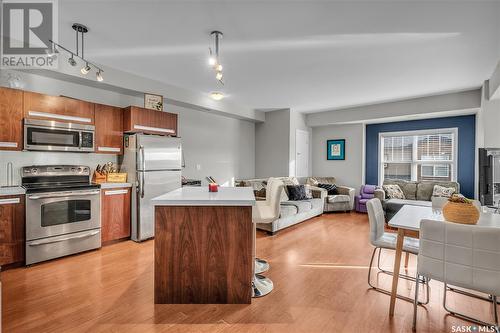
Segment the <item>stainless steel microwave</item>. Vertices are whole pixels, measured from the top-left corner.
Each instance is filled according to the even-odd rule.
[[[95,126],[82,124],[60,122],[34,119],[24,119],[24,150],[53,151],[94,152],[95,130]]]

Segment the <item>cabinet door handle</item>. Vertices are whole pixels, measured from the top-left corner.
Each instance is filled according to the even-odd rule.
[[[18,147],[18,143],[16,142],[0,142],[0,147],[7,148],[16,148]]]
[[[0,205],[15,204],[21,203],[20,202],[20,198],[10,198],[8,199],[0,199]]]
[[[100,146],[96,149],[98,149],[98,151],[103,152],[120,152],[121,150],[120,148],[114,147],[110,147]]]
[[[53,113],[49,113],[36,111],[30,111],[28,112],[29,116],[35,116],[39,117],[57,119],[61,120],[76,121],[87,123],[91,123],[92,121],[90,118],[73,116],[63,115]]]
[[[122,190],[114,190],[104,191],[105,195],[115,195],[124,194],[128,193],[128,190],[124,189],[120,189]]]
[[[154,127],[139,125],[134,125],[134,129],[145,130],[160,132],[165,133],[169,133],[173,134],[176,132],[172,129],[162,128]]]

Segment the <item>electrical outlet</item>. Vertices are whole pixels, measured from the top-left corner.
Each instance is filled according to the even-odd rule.
[[[200,164],[196,164],[196,170],[200,171],[201,169],[201,165]]]

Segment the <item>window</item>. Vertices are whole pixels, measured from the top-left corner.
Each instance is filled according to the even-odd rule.
[[[391,133],[384,133],[380,134],[380,159],[381,163],[380,172],[380,183],[383,183],[384,179],[392,179],[420,181],[455,181],[457,168],[456,163],[456,154],[457,148],[456,144],[457,128],[453,129],[444,129],[425,131],[418,131]]]

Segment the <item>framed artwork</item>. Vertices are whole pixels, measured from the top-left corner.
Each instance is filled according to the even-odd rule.
[[[345,139],[337,139],[335,140],[327,140],[327,160],[345,160]]]
[[[144,107],[148,109],[158,110],[159,111],[163,111],[163,97],[164,96],[146,93],[144,95]]]

